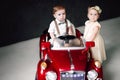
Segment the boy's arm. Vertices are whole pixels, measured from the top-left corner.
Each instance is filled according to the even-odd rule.
[[[72,26],[68,27],[68,33],[69,35],[73,35],[76,36],[75,33],[76,35],[75,30],[75,29],[74,25],[70,25]]]
[[[53,32],[48,33],[50,34],[51,39],[55,40],[54,39],[56,38]]]

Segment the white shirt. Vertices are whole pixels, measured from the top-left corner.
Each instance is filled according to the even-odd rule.
[[[56,19],[56,20],[60,34],[59,35],[56,29],[56,26],[54,20],[51,22],[48,30],[49,34],[51,32],[55,34],[56,37],[63,35],[64,35],[68,32],[65,32],[68,30],[66,30],[68,26],[69,27],[73,26],[73,25],[67,18],[67,25],[68,25],[66,28],[66,23],[65,22],[62,24],[58,24],[61,22],[59,21]]]

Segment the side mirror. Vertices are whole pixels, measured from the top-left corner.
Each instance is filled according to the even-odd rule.
[[[93,41],[86,41],[86,47],[94,47],[95,46],[95,42]]]

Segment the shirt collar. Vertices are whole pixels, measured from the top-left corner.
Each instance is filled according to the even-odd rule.
[[[58,25],[64,24],[65,22],[66,21],[60,22],[59,20],[55,19]]]

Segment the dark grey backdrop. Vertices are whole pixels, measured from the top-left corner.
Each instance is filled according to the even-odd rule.
[[[39,37],[44,29],[47,28],[48,28],[50,22],[54,19],[52,15],[52,7],[57,4],[61,4],[65,6],[67,10],[67,18],[77,27],[84,25],[85,20],[87,20],[87,15],[86,17],[87,11],[87,7],[91,5],[99,5],[102,9],[103,11],[99,20],[100,21],[108,19],[113,18],[120,16],[119,8],[117,2],[110,0],[3,0],[5,1],[1,1],[0,14],[1,12],[0,19],[1,19],[0,26],[0,47],[12,44],[13,43],[14,43],[26,40],[33,38]]]

